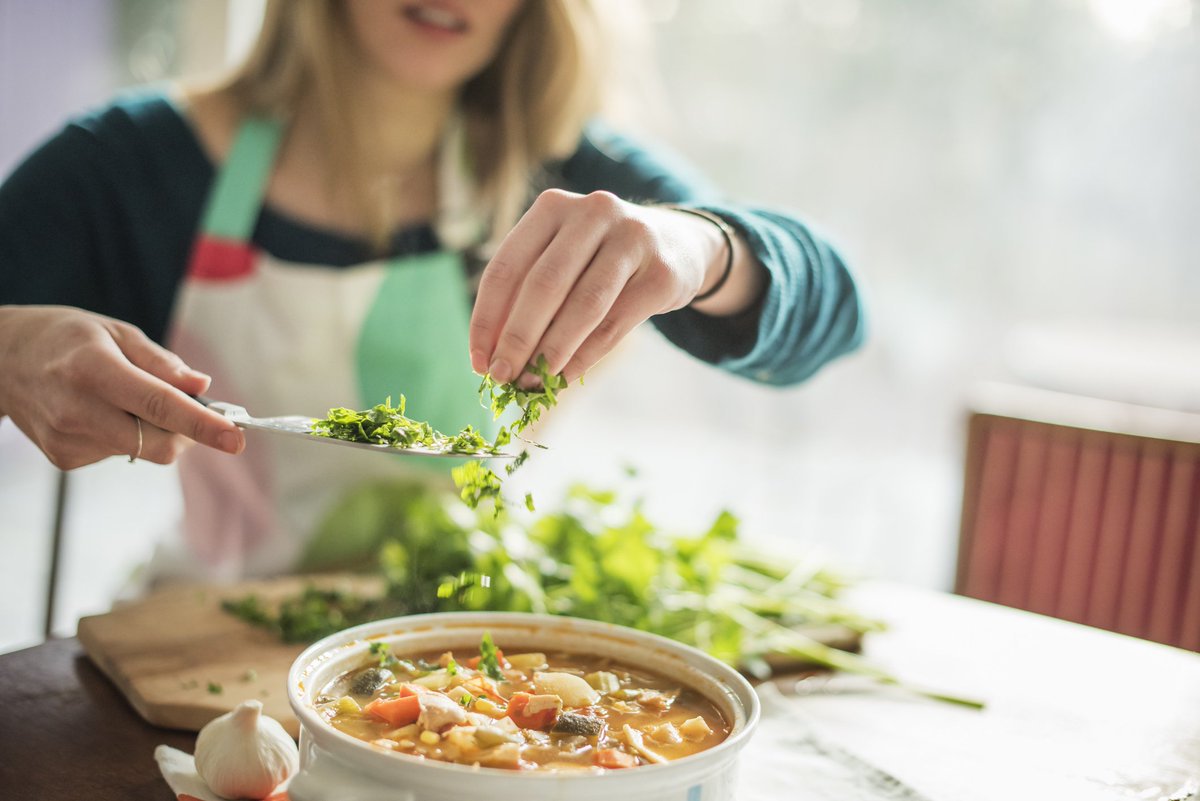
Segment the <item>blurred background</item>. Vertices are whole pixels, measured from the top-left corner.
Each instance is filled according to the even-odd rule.
[[[965,416],[978,381],[991,380],[1200,414],[1200,5],[1196,0],[1006,0],[1002,2],[839,0],[646,0],[635,5],[653,33],[648,52],[659,75],[613,112],[619,126],[686,157],[736,199],[796,211],[837,242],[863,282],[869,308],[870,344],[797,388],[779,391],[733,380],[676,352],[647,327],[575,389],[541,436],[554,445],[519,477],[549,506],[562,485],[577,480],[615,482],[629,464],[653,517],[670,527],[699,528],[723,507],[741,516],[746,536],[819,551],[849,572],[948,590],[954,582],[963,481]],[[131,86],[215,73],[246,50],[262,14],[259,0],[0,0],[0,175],[72,116]],[[80,615],[106,610],[181,511],[172,469],[114,459],[71,474],[54,630],[69,635]],[[58,477],[42,456],[5,420],[0,437],[0,651],[41,641]]]

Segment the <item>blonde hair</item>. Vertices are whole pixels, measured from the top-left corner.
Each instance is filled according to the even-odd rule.
[[[460,89],[460,106],[464,117],[468,163],[474,183],[473,204],[488,222],[493,241],[507,231],[521,214],[540,165],[569,155],[577,145],[586,120],[600,108],[600,83],[609,33],[589,0],[525,0],[513,19],[494,60]],[[368,222],[372,240],[378,248],[385,244],[393,223],[357,155],[361,132],[353,130],[355,116],[344,111],[343,81],[352,80],[349,29],[340,0],[267,0],[261,32],[247,57],[217,88],[230,96],[241,113],[274,115],[286,119],[302,100],[315,100],[324,139],[329,148],[331,174],[347,176],[353,203]]]

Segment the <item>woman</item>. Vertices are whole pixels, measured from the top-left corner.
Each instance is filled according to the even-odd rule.
[[[587,0],[288,0],[273,0],[254,51],[227,81],[214,88],[126,99],[74,122],[32,155],[0,188],[0,304],[0,409],[64,470],[117,454],[180,465],[186,509],[183,571],[232,576],[284,571],[301,560],[316,522],[346,490],[370,475],[411,473],[412,464],[349,453],[339,458],[264,438],[247,449],[242,431],[187,396],[207,391],[259,414],[320,413],[332,405],[369,405],[406,391],[412,414],[445,431],[487,423],[475,400],[476,372],[529,382],[521,367],[544,353],[552,369],[574,380],[647,318],[679,347],[726,370],[772,384],[792,384],[858,343],[863,332],[855,286],[836,253],[790,216],[727,204],[700,183],[589,120],[598,102],[597,11]]]

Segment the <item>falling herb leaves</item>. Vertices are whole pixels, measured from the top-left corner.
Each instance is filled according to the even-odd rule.
[[[356,411],[342,407],[330,409],[326,418],[313,421],[311,431],[314,435],[350,441],[402,448],[423,448],[434,452],[460,454],[496,454],[540,418],[543,411],[557,404],[557,393],[568,385],[562,374],[551,374],[545,356],[540,355],[536,361],[527,367],[527,372],[537,376],[541,383],[538,389],[523,389],[514,382],[498,384],[488,375],[483,376],[479,389],[481,405],[492,412],[494,419],[499,419],[515,404],[520,414],[508,427],[501,426],[491,443],[470,424],[453,436],[436,431],[428,422],[414,420],[406,416],[406,398],[401,394],[398,406],[393,407],[391,397],[368,410]],[[501,492],[501,479],[494,471],[477,460],[452,468],[451,473],[462,500],[472,509],[490,498],[494,515],[500,515],[506,504]],[[526,448],[505,467],[505,475],[511,475],[525,463],[530,453]],[[526,494],[524,506],[531,511],[535,510],[532,495]],[[523,442],[539,448],[543,446],[521,438]]]
[[[568,386],[563,374],[551,374],[545,355],[539,355],[537,361],[527,367],[526,371],[538,377],[541,386],[536,389],[523,389],[514,381],[498,385],[488,374],[483,377],[479,389],[481,405],[492,412],[494,419],[500,419],[514,404],[521,413],[508,427],[502,426],[491,446],[493,452],[510,443],[514,434],[524,442],[540,448],[545,447],[519,436],[539,419],[543,411],[557,405],[557,393]],[[470,508],[475,509],[485,498],[493,501],[493,515],[499,515],[506,505],[501,490],[501,479],[492,469],[475,460],[453,469],[452,476],[461,498]],[[522,466],[530,454],[526,448],[505,469],[505,474],[510,475]],[[535,509],[532,494],[526,493],[524,506],[532,513]]]

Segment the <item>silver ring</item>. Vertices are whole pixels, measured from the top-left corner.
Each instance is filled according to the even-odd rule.
[[[134,463],[141,455],[143,447],[143,431],[141,417],[134,416],[137,426],[138,441],[136,453],[129,456],[129,463]]]

